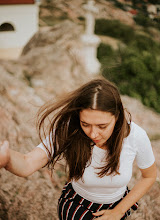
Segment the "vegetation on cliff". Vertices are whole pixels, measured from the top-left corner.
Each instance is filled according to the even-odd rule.
[[[159,76],[160,68],[160,63],[159,65],[160,57],[160,43],[155,41],[149,32],[146,34],[145,32],[141,33],[131,27],[116,20],[97,19],[95,30],[98,35],[105,35],[113,37],[119,40],[124,43],[119,44],[118,50],[114,50],[111,46],[104,43],[101,43],[98,49],[98,57],[102,65],[102,74],[107,78],[111,80],[117,84],[122,94],[126,94],[133,97],[140,99],[145,105],[155,109],[158,112],[160,112],[160,74]]]

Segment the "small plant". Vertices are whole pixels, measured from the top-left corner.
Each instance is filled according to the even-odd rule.
[[[24,76],[26,80],[27,81],[29,86],[32,87],[32,81],[31,80],[32,78],[30,74],[29,75],[27,71],[22,72],[24,73]]]
[[[140,14],[136,14],[138,15],[134,17],[135,22],[139,25],[143,26],[144,28],[153,27],[154,27],[160,30],[160,26],[159,21],[160,19],[158,18],[153,19],[153,20],[148,17],[148,15],[142,13],[138,13]]]
[[[123,4],[117,0],[109,0],[114,3],[115,6],[123,10],[125,10],[125,8],[124,4]]]
[[[95,28],[95,33],[99,35],[107,35],[112,37],[117,38],[121,40],[125,43],[127,43],[133,40],[135,34],[133,28],[125,24],[123,24],[117,20],[98,19],[97,19],[96,21]]]

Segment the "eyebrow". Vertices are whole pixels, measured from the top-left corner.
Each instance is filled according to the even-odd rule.
[[[110,121],[109,123],[97,124],[95,125],[100,125],[101,126],[105,125],[109,125]],[[90,125],[90,124],[81,120],[80,119],[81,122],[86,124]]]

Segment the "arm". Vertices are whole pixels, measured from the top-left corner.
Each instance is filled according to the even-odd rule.
[[[142,173],[142,177],[133,188],[125,198],[112,210],[102,210],[93,214],[96,216],[98,216],[103,215],[100,217],[96,219],[98,220],[117,220],[121,219],[127,210],[134,204],[144,195],[145,195],[147,191],[148,191],[155,181],[157,176],[156,167],[155,162],[153,165],[146,169],[140,169],[141,173]]]
[[[9,148],[7,142],[3,142],[5,143],[1,146],[0,153],[0,161],[2,161],[0,167],[4,167],[10,172],[18,176],[22,177],[26,177],[32,174],[47,164],[48,160],[48,158],[46,154],[42,149],[38,148],[36,148],[30,152],[26,154],[23,154],[10,149]]]

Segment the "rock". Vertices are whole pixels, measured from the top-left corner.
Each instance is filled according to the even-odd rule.
[[[150,109],[142,104],[142,103],[134,98],[133,98],[126,96],[122,96],[122,98],[125,108],[127,108],[130,113],[131,113],[133,121],[135,121],[137,124],[145,129],[151,139],[160,139],[160,114],[156,113],[153,109]]]

